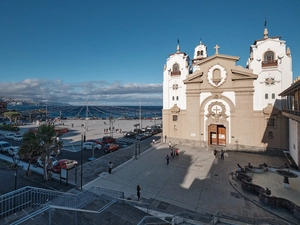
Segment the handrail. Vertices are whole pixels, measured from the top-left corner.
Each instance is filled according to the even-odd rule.
[[[16,221],[10,224],[11,225],[17,225],[26,221],[29,219],[30,219],[39,214],[48,210],[49,208],[50,210],[50,206],[47,206],[43,207],[43,208],[36,211]]]

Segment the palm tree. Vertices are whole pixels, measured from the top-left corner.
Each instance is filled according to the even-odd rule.
[[[18,153],[19,156],[23,159],[29,160],[28,161],[28,166],[26,172],[27,176],[31,174],[30,166],[34,159],[38,157],[40,153],[40,147],[38,139],[36,137],[36,133],[33,131],[29,131],[23,134],[23,142]]]
[[[50,157],[51,153],[57,154],[59,149],[62,145],[62,142],[58,141],[57,140],[58,135],[55,130],[53,126],[45,124],[39,126],[37,130],[25,132],[23,139],[23,143],[20,148],[19,155],[24,158],[24,156],[29,156],[30,159],[27,171],[27,174],[30,174],[30,165],[34,157],[41,157],[42,160],[44,160],[44,180],[48,180],[49,178],[48,174],[49,168],[51,164]]]

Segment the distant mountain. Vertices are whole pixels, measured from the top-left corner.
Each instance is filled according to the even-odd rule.
[[[41,102],[35,101],[28,99],[22,99],[12,98],[4,97],[0,97],[0,101],[5,102],[9,105],[17,106],[18,105],[46,105],[46,102]],[[47,105],[54,105],[58,106],[63,105],[69,105],[71,104],[58,102],[47,101]]]

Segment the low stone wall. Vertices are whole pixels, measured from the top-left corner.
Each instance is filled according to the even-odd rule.
[[[252,178],[245,173],[240,172],[237,177],[241,182],[241,186],[242,188],[258,195],[259,196],[259,200],[265,203],[271,204],[274,205],[288,209],[296,218],[300,219],[300,207],[293,202],[287,199],[274,196],[265,192],[267,192],[267,190],[260,186],[252,183]],[[277,169],[271,167],[267,170],[272,171],[276,171]]]
[[[218,146],[218,148],[221,148],[226,151],[234,151],[250,153],[256,153],[275,156],[280,156],[284,157],[284,153],[282,152],[286,149],[272,149],[261,146],[253,146],[243,145],[231,144],[227,143],[226,146]],[[168,141],[171,141],[172,144],[183,145],[191,146],[194,148],[202,148],[207,147],[208,150],[213,149],[217,146],[213,146],[215,145],[208,146],[206,141],[195,140],[176,138],[168,138]]]

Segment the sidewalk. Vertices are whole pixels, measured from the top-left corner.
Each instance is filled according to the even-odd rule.
[[[276,166],[280,166],[284,165],[285,159],[278,157],[246,153],[230,152],[225,154],[225,160],[215,159],[210,151],[203,149],[196,149],[186,146],[177,146],[179,149],[179,158],[170,159],[170,164],[166,165],[165,156],[171,152],[166,143],[155,147],[142,154],[138,160],[133,159],[122,165],[114,169],[112,174],[102,173],[99,177],[88,184],[84,185],[84,189],[96,186],[124,192],[126,197],[137,201],[136,192],[136,186],[139,184],[141,188],[142,201],[148,202],[152,199],[154,204],[158,205],[164,202],[166,210],[169,206],[172,214],[179,213],[171,210],[176,206],[188,210],[203,214],[207,213],[214,214],[217,212],[237,218],[265,218],[267,217],[276,219],[280,218],[294,223],[299,225],[300,221],[296,219],[289,213],[284,210],[272,206],[264,205],[252,200],[251,194],[245,193],[237,186],[234,190],[229,181],[229,173],[236,170],[236,164],[247,165],[249,161],[253,164],[257,165],[265,162],[269,165]],[[281,183],[283,177],[279,177]]]

